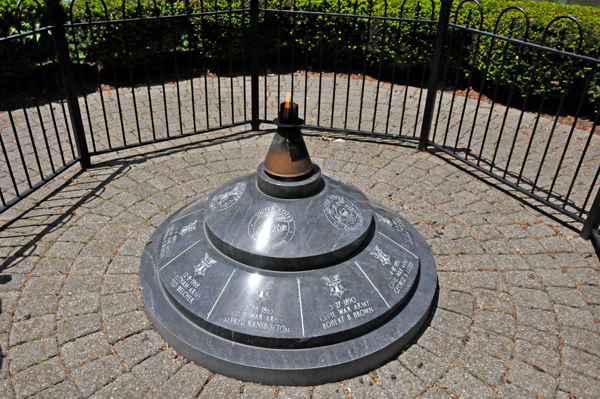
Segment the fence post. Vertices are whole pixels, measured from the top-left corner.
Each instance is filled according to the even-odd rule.
[[[259,47],[258,28],[259,0],[250,0],[250,15],[251,37],[252,50],[251,67],[251,111],[252,117],[251,126],[253,131],[258,131],[260,126],[259,115],[259,87],[258,64],[258,49]]]
[[[580,235],[582,238],[587,239],[591,238],[592,230],[598,228],[600,221],[600,189],[595,198],[589,213],[584,224]]]
[[[75,82],[73,75],[64,25],[64,10],[61,4],[61,0],[45,0],[49,11],[51,22],[53,26],[52,35],[55,45],[61,77],[65,89],[68,108],[76,145],[78,153],[80,157],[80,165],[84,170],[91,166],[89,152],[85,136],[85,132],[78,100]]]
[[[444,49],[444,43],[449,22],[451,10],[452,0],[441,0],[441,4],[434,48],[432,62],[425,107],[423,114],[423,119],[418,149],[425,152],[428,144],[436,97],[438,85],[438,77],[442,54]]]

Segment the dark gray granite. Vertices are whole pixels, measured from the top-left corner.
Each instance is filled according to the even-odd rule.
[[[430,249],[422,237],[407,221],[346,183],[323,176],[319,189],[312,196],[289,199],[266,195],[259,189],[260,167],[259,172],[230,181],[210,195],[194,201],[167,218],[150,238],[143,252],[140,268],[140,282],[147,312],[163,338],[182,355],[217,372],[245,380],[280,385],[311,385],[341,380],[366,372],[397,354],[419,330],[429,311],[437,286],[436,266]]]

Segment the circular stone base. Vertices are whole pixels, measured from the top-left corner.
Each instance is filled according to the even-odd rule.
[[[346,184],[324,176],[324,188],[303,206],[296,200],[274,199],[259,192],[254,174],[228,183],[210,196],[194,201],[169,217],[153,234],[143,252],[140,267],[140,282],[146,309],[154,325],[166,341],[183,356],[216,372],[242,380],[275,385],[314,385],[342,380],[367,372],[395,356],[417,333],[428,315],[437,287],[437,275],[434,257],[423,237],[404,219]],[[289,248],[296,244],[299,258],[328,256],[322,250],[330,244],[332,250],[349,238],[343,231],[349,219],[328,214],[332,201],[339,201],[351,212],[358,212],[364,220],[360,230],[349,232],[360,245],[342,260],[319,268],[282,268],[290,271],[276,271],[269,267],[277,261],[294,262],[294,252]],[[259,209],[283,209],[283,211],[265,213],[288,228],[270,227],[270,237],[278,243],[284,235],[287,248],[274,247],[268,250],[250,245]],[[261,261],[247,262],[236,253],[233,259],[218,249],[235,236],[246,243],[244,250],[251,257],[260,255],[257,259],[271,259],[265,269]],[[310,223],[316,224],[323,238],[318,245],[298,245],[308,242],[311,236],[306,229]],[[290,218],[295,218],[294,234],[289,230]],[[224,223],[230,223],[232,228],[224,228]]]

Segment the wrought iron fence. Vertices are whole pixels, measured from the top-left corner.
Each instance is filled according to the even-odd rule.
[[[483,29],[483,10],[477,0],[465,0],[451,10],[452,0],[404,2],[356,0],[330,2],[242,0],[238,2],[122,2],[119,8],[110,8],[103,0],[70,2],[66,8],[57,0],[47,0],[46,6],[18,4],[17,13],[25,30],[0,38],[0,48],[9,64],[0,83],[0,142],[4,158],[1,168],[0,213],[75,163],[88,167],[92,156],[146,144],[243,125],[258,131],[260,124],[271,122],[286,93],[298,104],[307,128],[419,140],[419,148],[443,152],[465,163],[585,225],[582,232],[587,237],[600,220],[600,201],[597,196],[600,156],[596,151],[599,95],[591,89],[600,82],[599,59],[579,54],[583,37],[581,23],[572,17],[557,17],[534,38],[528,13],[520,7],[510,7],[500,14],[491,33]]]

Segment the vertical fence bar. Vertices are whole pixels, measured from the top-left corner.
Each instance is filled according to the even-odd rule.
[[[437,86],[438,76],[442,53],[444,49],[444,44],[446,33],[448,28],[451,10],[452,0],[441,0],[441,5],[432,61],[431,72],[425,106],[423,114],[423,119],[418,149],[425,152],[428,143],[431,124],[434,114],[435,101],[437,90]]]
[[[582,229],[580,236],[585,239],[589,239],[592,234],[592,230],[598,228],[600,221],[600,190],[596,195],[595,199],[592,205]]]
[[[251,107],[252,117],[251,126],[253,131],[258,131],[260,126],[259,113],[259,87],[258,64],[258,53],[257,49],[259,48],[258,25],[259,0],[250,0],[250,30],[252,47],[253,49],[251,59]],[[265,86],[267,84],[265,76]],[[266,95],[265,97],[265,105],[266,103]]]
[[[80,164],[83,169],[88,169],[91,165],[89,152],[85,136],[84,128],[77,96],[75,82],[72,71],[69,55],[68,45],[65,32],[63,15],[64,11],[59,0],[46,0],[51,19],[53,26],[53,38],[55,45],[62,79],[65,90],[69,112],[78,153],[80,157]]]

